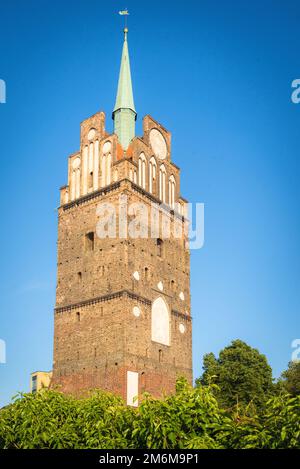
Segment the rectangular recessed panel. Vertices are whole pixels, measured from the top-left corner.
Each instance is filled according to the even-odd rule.
[[[129,371],[127,373],[127,405],[133,406],[136,407],[138,406],[138,379],[139,377],[137,372],[133,372]]]

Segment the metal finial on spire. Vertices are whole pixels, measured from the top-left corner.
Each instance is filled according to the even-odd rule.
[[[127,18],[129,15],[128,9],[126,8],[125,10],[119,11],[119,15],[124,16],[124,27],[125,39],[128,32],[127,22]]]

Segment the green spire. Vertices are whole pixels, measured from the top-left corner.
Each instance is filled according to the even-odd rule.
[[[117,96],[115,106],[113,111],[114,131],[118,137],[120,143],[125,151],[128,147],[130,142],[135,136],[135,123],[137,115],[135,109],[133,95],[131,76],[129,55],[127,37],[128,29],[124,28],[124,41],[119,78]]]

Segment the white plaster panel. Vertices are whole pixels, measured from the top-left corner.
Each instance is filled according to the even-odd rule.
[[[140,276],[138,271],[135,271],[133,274],[134,279],[138,281],[140,280]]]
[[[152,340],[159,343],[166,345],[170,345],[170,328],[169,313],[167,305],[163,298],[159,297],[154,301],[152,305],[151,324]]]
[[[139,376],[137,372],[127,371],[127,405],[134,406],[132,407],[137,407],[138,405],[138,401],[137,396],[138,398],[138,392]]]
[[[140,317],[141,313],[141,311],[139,307],[137,306],[136,305],[133,309],[133,313],[135,317]]]

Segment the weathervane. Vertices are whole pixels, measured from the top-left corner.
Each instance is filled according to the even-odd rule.
[[[128,32],[127,23],[127,17],[129,14],[127,7],[125,10],[119,11],[119,15],[126,17],[124,19],[125,26],[124,31],[126,33]]]

